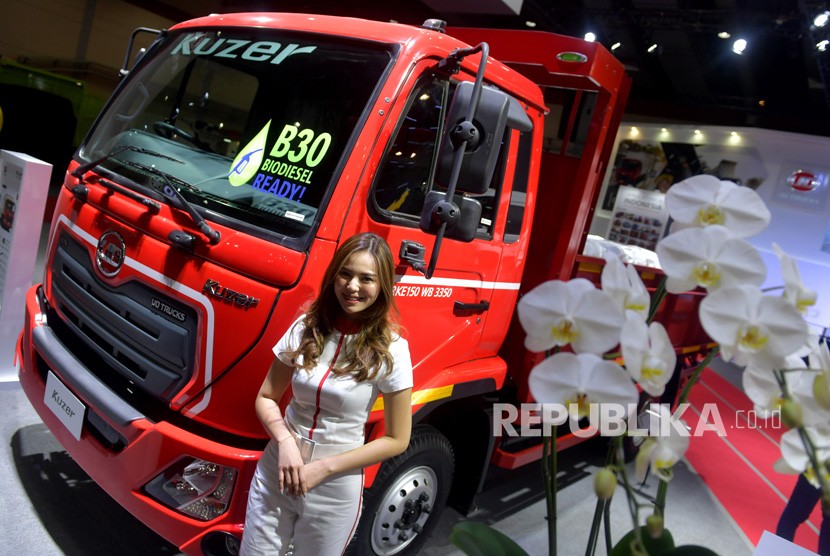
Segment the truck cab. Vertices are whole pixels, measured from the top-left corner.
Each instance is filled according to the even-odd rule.
[[[211,15],[164,30],[123,79],[69,165],[52,220],[44,280],[29,291],[19,349],[21,385],[46,425],[91,478],[139,519],[188,554],[235,554],[241,532],[249,482],[267,437],[254,412],[253,401],[271,361],[273,344],[313,299],[327,264],[341,240],[367,230],[383,236],[398,256],[395,295],[414,364],[413,440],[406,453],[367,471],[363,519],[350,551],[355,554],[416,554],[446,503],[469,510],[491,461],[510,468],[539,456],[506,451],[491,435],[488,404],[496,400],[530,401],[525,378],[539,355],[525,352],[514,311],[518,296],[546,279],[573,277],[627,92],[628,80],[621,65],[600,45],[547,33],[445,28],[432,19],[421,27],[315,15],[258,13]],[[382,397],[367,423],[367,439],[383,434]]]

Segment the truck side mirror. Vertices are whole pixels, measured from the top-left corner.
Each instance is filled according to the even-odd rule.
[[[141,33],[149,33],[156,36],[156,42],[167,31],[165,31],[143,27],[137,27],[131,34],[125,54],[121,69],[119,71],[119,77],[125,77],[133,67],[139,62],[146,52],[147,49],[143,48],[139,49],[133,62],[130,66],[130,58],[137,35]]]
[[[452,202],[447,201],[445,192],[431,191],[426,196],[420,220],[420,228],[425,232],[436,235],[442,223],[447,222],[445,237],[456,239],[460,241],[469,242],[475,238],[481,217],[482,209],[480,202],[475,199],[459,195],[455,195]]]
[[[458,84],[449,108],[446,130],[439,151],[436,181],[443,185],[448,185],[451,179],[457,146],[466,139],[467,143],[456,186],[457,190],[475,195],[485,193],[489,188],[498,158],[506,126],[524,131],[532,130],[532,123],[517,101],[508,95],[490,87],[482,87],[479,102],[472,122],[466,121],[472,99],[474,83],[465,81]]]

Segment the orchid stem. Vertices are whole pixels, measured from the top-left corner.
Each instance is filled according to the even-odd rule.
[[[642,535],[639,522],[639,505],[636,500],[636,495],[628,479],[627,473],[623,467],[617,475],[622,478],[622,483],[625,490],[627,500],[633,524],[633,528],[637,544],[641,547],[643,547]],[[614,439],[617,449],[621,449],[622,436]]]
[[[666,287],[666,283],[667,277],[664,276],[652,295],[648,316],[646,322],[648,325],[652,322],[659,308],[667,294]]]
[[[586,556],[592,556],[595,554],[599,531],[601,522],[604,515],[607,517],[608,507],[610,503],[610,499],[606,501],[598,498],[593,519],[588,542],[586,549]],[[606,458],[606,466],[613,465],[616,467],[616,457],[617,449],[616,445],[613,441],[609,443],[608,452]],[[608,531],[607,520],[606,523],[606,537],[610,534]]]
[[[716,344],[698,365],[690,378],[684,386],[677,403],[678,406],[686,402],[690,394],[692,386],[698,381],[703,371],[711,362],[719,352],[719,346]],[[668,485],[668,481],[659,481],[655,501],[655,512],[662,517],[664,514]]]
[[[543,459],[542,463],[544,484],[545,486],[548,517],[548,534],[549,556],[556,556],[557,552],[557,532],[556,523],[557,519],[556,510],[557,486],[557,451],[556,447],[557,431],[558,426],[554,425],[551,430],[551,437],[546,437],[543,441]]]

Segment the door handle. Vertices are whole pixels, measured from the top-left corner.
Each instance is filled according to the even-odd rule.
[[[484,300],[479,303],[466,303],[459,301],[454,301],[454,312],[483,312],[488,310],[490,305],[488,301]]]

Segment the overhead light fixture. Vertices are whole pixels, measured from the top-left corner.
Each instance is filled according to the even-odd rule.
[[[828,21],[830,21],[830,11],[826,11],[814,17],[813,23],[815,27],[823,27],[827,25]]]
[[[621,42],[615,42],[615,43],[611,45],[610,49],[612,50],[610,51],[614,51],[621,47]]]
[[[727,39],[731,38],[731,34],[729,32],[725,31],[722,31],[717,34],[717,36],[721,39]]]
[[[826,39],[823,40],[816,44],[816,47],[818,51],[823,52],[827,51],[828,47],[829,45],[830,47],[830,41]]]
[[[596,41],[596,37],[595,33],[592,32],[588,32],[584,35],[584,39],[589,42],[594,42]]]
[[[744,39],[738,39],[733,43],[732,50],[736,55],[742,55],[747,47],[747,41]]]
[[[652,53],[654,53],[656,50],[657,52],[658,47],[657,43],[653,43],[648,47],[647,52]]]
[[[525,23],[526,26],[530,28],[535,28],[537,24],[536,23],[536,22],[529,20],[528,19]]]

